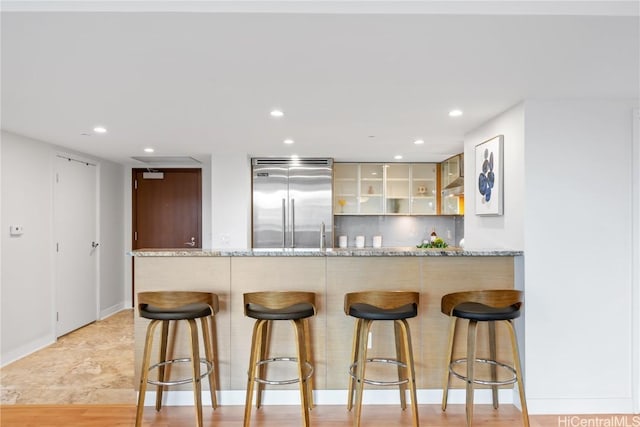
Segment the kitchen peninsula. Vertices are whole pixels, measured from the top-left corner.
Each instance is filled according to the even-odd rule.
[[[498,250],[470,251],[455,249],[419,249],[409,247],[404,248],[358,249],[281,249],[213,250],[156,249],[134,251],[136,292],[155,290],[192,290],[216,292],[220,299],[220,311],[217,317],[218,376],[222,404],[239,404],[243,402],[244,394],[227,392],[245,390],[252,321],[244,316],[242,295],[246,292],[265,290],[302,290],[315,292],[317,296],[317,315],[311,321],[314,372],[314,389],[323,391],[317,402],[340,403],[343,395],[335,392],[347,389],[353,326],[353,320],[343,313],[344,293],[361,290],[407,290],[420,292],[419,316],[410,320],[418,389],[441,389],[448,329],[448,318],[440,313],[440,300],[443,295],[454,291],[494,288],[513,289],[523,252]],[[369,354],[393,356],[392,328],[380,321]],[[283,355],[294,354],[288,324],[274,326],[272,352]],[[136,379],[138,377],[147,320],[138,317],[136,312]],[[499,358],[510,360],[507,337],[498,326],[499,338]],[[459,349],[464,349],[464,337],[459,335]],[[187,349],[186,343],[178,342],[176,349]],[[268,375],[280,375],[277,365]],[[461,381],[452,386],[462,387]],[[177,335],[185,335],[182,328]],[[373,368],[371,374],[378,375]]]

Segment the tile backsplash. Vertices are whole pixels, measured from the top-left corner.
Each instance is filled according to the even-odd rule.
[[[335,239],[334,246],[338,248],[338,238],[342,235],[347,236],[348,247],[355,247],[355,237],[361,235],[365,237],[365,247],[372,247],[373,236],[378,235],[382,236],[382,247],[397,247],[414,246],[420,243],[431,234],[434,228],[437,235],[445,240],[449,246],[459,246],[459,242],[464,236],[464,216],[355,216],[344,216],[334,216],[334,233]]]

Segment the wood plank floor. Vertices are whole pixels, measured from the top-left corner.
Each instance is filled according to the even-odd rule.
[[[135,419],[135,405],[6,405],[0,407],[0,426],[5,427],[28,427],[32,426],[45,427],[72,426],[95,427],[131,427]],[[362,427],[398,427],[411,425],[411,415],[409,410],[402,412],[398,406],[369,405],[363,408]],[[287,427],[300,425],[300,411],[298,406],[267,406],[253,411],[252,427]],[[489,405],[475,405],[474,427],[517,427],[522,425],[519,411],[511,405],[503,405],[496,411]],[[419,405],[420,425],[434,427],[460,427],[465,425],[464,405],[450,405],[444,414],[438,405]],[[193,407],[167,407],[156,413],[153,407],[145,408],[144,425],[158,427],[177,427],[194,425]],[[348,412],[344,406],[323,406],[316,406],[312,412],[311,422],[314,427],[352,427],[352,413]],[[242,425],[243,417],[243,406],[224,406],[214,411],[206,407],[203,412],[205,426],[238,427]],[[578,421],[592,417],[607,419],[615,417],[626,419],[627,423],[614,425],[640,425],[640,416],[626,415],[570,416],[566,415],[530,416],[531,427],[557,427],[561,425],[571,425],[568,417],[576,417]]]

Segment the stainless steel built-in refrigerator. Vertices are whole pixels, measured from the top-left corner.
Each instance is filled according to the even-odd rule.
[[[252,210],[253,227],[252,244],[253,248],[316,248],[331,247],[333,242],[332,191],[332,159],[283,159],[253,158],[252,163],[253,187]]]

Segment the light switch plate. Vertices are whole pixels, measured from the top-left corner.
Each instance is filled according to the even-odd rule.
[[[19,236],[23,234],[23,226],[21,225],[11,225],[10,228],[10,235],[13,236]]]

